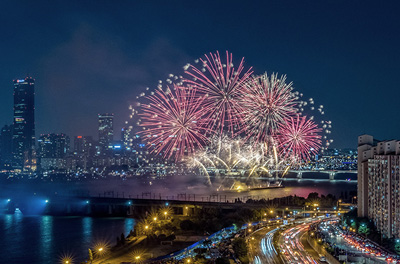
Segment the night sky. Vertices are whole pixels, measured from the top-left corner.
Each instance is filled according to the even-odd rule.
[[[184,65],[209,52],[230,50],[237,60],[245,56],[246,66],[253,66],[256,74],[277,72],[287,74],[288,80],[293,81],[296,89],[325,107],[325,119],[333,121],[332,137],[335,141],[332,147],[345,148],[355,148],[358,134],[369,133],[380,139],[400,138],[400,119],[399,110],[400,87],[399,83],[400,5],[397,1],[212,1],[30,1],[0,1],[0,125],[11,124],[13,112],[12,80],[30,75],[36,79],[36,134],[64,132],[71,136],[80,135],[92,135],[97,137],[97,113],[109,112],[115,113],[115,128],[117,136],[125,120],[129,119],[129,105],[147,86],[155,90],[158,80],[165,80],[170,73],[182,75]]]

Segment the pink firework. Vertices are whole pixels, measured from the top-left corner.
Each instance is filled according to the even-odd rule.
[[[221,134],[226,129],[233,134],[236,126],[240,125],[242,109],[238,100],[240,89],[245,81],[247,81],[252,73],[251,68],[246,71],[244,69],[244,59],[243,57],[239,65],[235,70],[233,63],[232,54],[226,52],[226,61],[222,61],[218,52],[214,54],[205,55],[205,59],[199,59],[202,64],[201,70],[192,65],[184,72],[192,79],[183,79],[188,86],[197,90],[200,96],[205,98],[203,104],[207,121],[208,119],[207,127]]]
[[[302,159],[304,160],[308,160],[312,154],[316,154],[321,146],[321,136],[317,133],[319,133],[323,130],[316,125],[316,124],[305,116],[298,116],[294,118],[292,117],[286,120],[286,122],[279,124],[279,148],[285,157],[290,157],[298,161]]]
[[[163,158],[169,158],[174,155],[176,161],[183,157],[185,153],[194,153],[197,147],[201,148],[207,140],[203,133],[207,130],[201,120],[204,115],[201,107],[203,99],[196,97],[196,90],[177,86],[174,86],[172,91],[168,86],[167,91],[158,90],[154,95],[148,97],[150,104],[142,104],[141,125],[145,128],[140,133],[144,136],[144,140],[150,145],[151,151],[158,154],[163,153]]]
[[[248,138],[252,138],[255,142],[262,143],[267,142],[271,136],[276,134],[278,126],[286,119],[295,115],[297,111],[296,104],[296,97],[292,91],[292,83],[286,84],[286,76],[282,76],[279,78],[277,74],[272,74],[269,78],[266,73],[264,75],[251,78],[243,87],[241,91],[241,104],[243,107],[243,118],[245,125],[244,129]]]

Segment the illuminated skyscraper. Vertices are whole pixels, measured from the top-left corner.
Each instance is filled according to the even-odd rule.
[[[89,157],[93,157],[95,154],[95,144],[93,139],[92,136],[76,136],[74,139],[74,155],[81,156]]]
[[[69,151],[69,146],[70,140],[68,136],[64,134],[55,134],[42,134],[38,140],[38,164],[40,164],[40,168],[43,172],[51,170],[60,170],[66,168],[66,163],[65,158]]]
[[[129,127],[123,127],[121,130],[121,141],[124,149],[129,151],[131,150],[132,140],[132,129]]]
[[[108,113],[104,114],[99,114],[98,117],[98,122],[99,126],[98,128],[99,138],[99,142],[100,150],[101,154],[106,154],[108,151],[110,145],[113,141],[113,114],[109,114]]]
[[[11,169],[12,159],[12,131],[13,133],[12,125],[5,125],[1,130],[0,138],[1,160],[0,168],[3,169]]]
[[[41,135],[38,141],[38,155],[42,158],[64,158],[67,154],[69,151],[70,140],[68,136],[64,134],[55,134],[51,133],[53,134],[45,134]]]
[[[34,103],[34,79],[30,77],[26,77],[25,79],[20,79],[14,80],[14,109],[13,132],[12,142],[13,166],[16,171],[20,171],[31,172],[36,170],[35,138],[35,121],[34,112],[35,108]]]

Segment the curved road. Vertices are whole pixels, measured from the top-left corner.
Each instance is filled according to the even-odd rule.
[[[318,253],[313,250],[308,243],[305,235],[309,228],[312,223],[303,223],[301,224],[290,228],[284,231],[281,236],[279,240],[280,249],[285,263],[306,264],[312,264],[319,263],[319,257]]]
[[[250,263],[259,264],[281,264],[282,262],[278,256],[277,252],[273,245],[273,237],[275,233],[280,228],[272,227],[265,227],[251,234],[248,239],[249,243],[249,253]]]

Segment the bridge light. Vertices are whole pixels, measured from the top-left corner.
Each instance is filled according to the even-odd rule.
[[[10,202],[11,200],[12,199],[7,199],[7,202]]]
[[[86,204],[89,204],[89,201],[87,199]]]
[[[45,200],[45,203],[49,203],[49,200]]]

